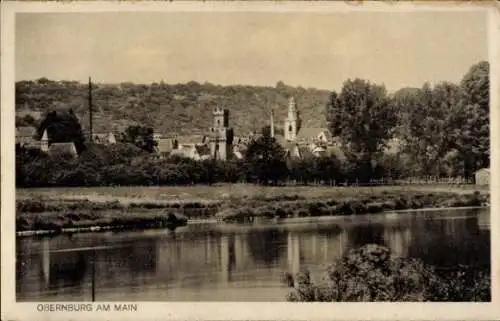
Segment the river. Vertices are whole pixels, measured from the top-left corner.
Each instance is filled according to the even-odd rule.
[[[381,244],[389,247],[394,255],[419,258],[425,262],[441,268],[453,267],[458,264],[471,265],[481,268],[490,264],[490,234],[489,209],[455,209],[451,210],[425,211],[318,219],[310,221],[290,221],[244,225],[213,223],[190,224],[174,231],[156,230],[125,232],[85,233],[52,237],[19,237],[16,242],[16,289],[18,301],[91,301],[93,293],[96,301],[283,301],[290,290],[282,280],[285,272],[295,273],[302,267],[308,268],[315,278],[329,264],[348,250],[369,243]]]

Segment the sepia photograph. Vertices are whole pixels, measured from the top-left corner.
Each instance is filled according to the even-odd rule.
[[[12,191],[12,253],[14,302],[36,303],[38,312],[74,312],[101,309],[122,312],[138,312],[137,302],[272,302],[277,303],[330,302],[492,302],[492,169],[490,99],[492,14],[487,7],[471,6],[456,10],[397,10],[399,6],[386,6],[384,10],[370,10],[344,5],[342,10],[315,10],[314,6],[241,5],[229,10],[223,4],[210,7],[210,2],[180,10],[54,10],[12,12],[11,49],[13,74],[8,79],[11,99],[2,103],[2,163],[9,158],[12,187],[7,187],[2,164],[2,191]],[[105,301],[112,305],[88,305]],[[12,145],[12,156],[4,154]],[[5,126],[13,131],[7,138]]]

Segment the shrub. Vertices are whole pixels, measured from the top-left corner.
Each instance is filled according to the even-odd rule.
[[[381,301],[447,301],[455,300],[471,301],[486,301],[491,299],[489,292],[490,286],[489,278],[483,273],[474,276],[470,274],[459,274],[461,278],[454,277],[448,279],[439,276],[432,267],[427,266],[418,260],[391,257],[389,249],[378,245],[371,244],[351,250],[326,271],[326,274],[320,282],[316,283],[312,281],[308,271],[301,272],[297,275],[294,290],[286,297],[290,301],[319,301],[352,302]]]

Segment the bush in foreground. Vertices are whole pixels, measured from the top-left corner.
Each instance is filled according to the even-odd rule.
[[[407,301],[491,301],[489,274],[485,272],[458,270],[447,277],[439,276],[432,267],[427,266],[418,260],[391,257],[389,249],[385,247],[371,244],[350,251],[329,268],[323,279],[317,283],[313,282],[308,271],[301,272],[297,275],[294,290],[287,296],[289,301],[355,302],[382,301],[402,302]]]

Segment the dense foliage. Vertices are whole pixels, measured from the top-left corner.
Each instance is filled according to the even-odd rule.
[[[76,148],[79,152],[83,151],[85,138],[79,121],[71,108],[66,112],[62,112],[52,111],[46,115],[46,116],[40,123],[37,128],[37,135],[39,140],[45,131],[47,132],[49,144],[61,142],[74,142]]]
[[[275,185],[283,178],[287,177],[287,168],[285,160],[285,152],[281,146],[278,143],[275,138],[271,137],[268,131],[264,130],[262,135],[249,144],[245,154],[245,160],[247,172],[247,180],[267,185],[270,181]]]
[[[341,138],[342,142],[347,148],[350,161],[364,167],[363,173],[367,176],[363,179],[368,179],[372,177],[375,159],[379,159],[379,155],[392,134],[393,127],[396,122],[396,117],[384,87],[372,84],[366,81],[359,79],[345,81],[340,94],[332,93],[327,107],[328,113],[329,126],[333,135]]]
[[[118,128],[123,129],[132,125],[138,125],[151,127],[160,132],[189,134],[195,131],[206,131],[212,124],[212,109],[220,105],[230,110],[230,124],[239,135],[259,130],[263,121],[268,122],[270,109],[274,108],[277,131],[281,130],[287,111],[287,99],[293,95],[301,108],[302,117],[306,120],[304,126],[315,127],[325,127],[324,106],[328,98],[328,91],[287,86],[283,82],[279,82],[273,87],[244,86],[240,85],[223,86],[206,83],[201,84],[193,81],[185,84],[166,84],[162,82],[144,85],[128,83],[114,84],[94,84],[92,96],[94,119],[94,132],[104,132]],[[37,110],[46,113],[53,110],[73,109],[80,120],[84,128],[88,128],[88,106],[87,102],[88,84],[71,81],[56,81],[43,78],[32,81],[20,81],[16,83],[16,111]]]
[[[402,143],[402,156],[407,159],[403,163],[412,175],[425,175],[450,176],[459,175],[470,177],[477,169],[489,166],[489,63],[481,62],[470,68],[459,85],[446,82],[440,83],[432,88],[428,83],[418,89],[402,89],[394,94],[392,102],[399,115],[398,127],[395,135]]]
[[[324,278],[319,282],[312,282],[309,271],[303,271],[297,275],[294,290],[287,298],[291,301],[325,301],[348,302],[386,301],[413,301],[491,301],[489,271],[457,267],[456,271],[445,277],[441,275],[432,267],[426,265],[418,260],[392,257],[388,248],[378,245],[370,244],[352,250],[342,257],[329,268]]]
[[[317,183],[326,184],[338,184],[357,176],[362,169],[341,162],[334,157],[324,157],[301,159],[286,162],[283,156],[285,151],[276,143],[268,143],[264,141],[273,138],[263,136],[250,144],[247,154],[247,158],[222,161],[205,160],[201,161],[175,156],[164,158],[157,158],[154,153],[149,153],[132,144],[119,142],[108,146],[87,143],[85,149],[77,159],[66,155],[47,154],[35,149],[18,147],[16,153],[16,183],[18,187],[65,186],[95,186],[138,185],[142,186],[163,185],[207,184],[219,182],[243,182],[276,185],[291,181],[301,184]]]
[[[157,145],[157,143],[154,139],[153,135],[154,131],[151,127],[137,126],[132,125],[128,127],[124,133],[119,138],[120,141],[124,143],[128,143],[132,144],[145,151],[150,153],[154,152]]]

